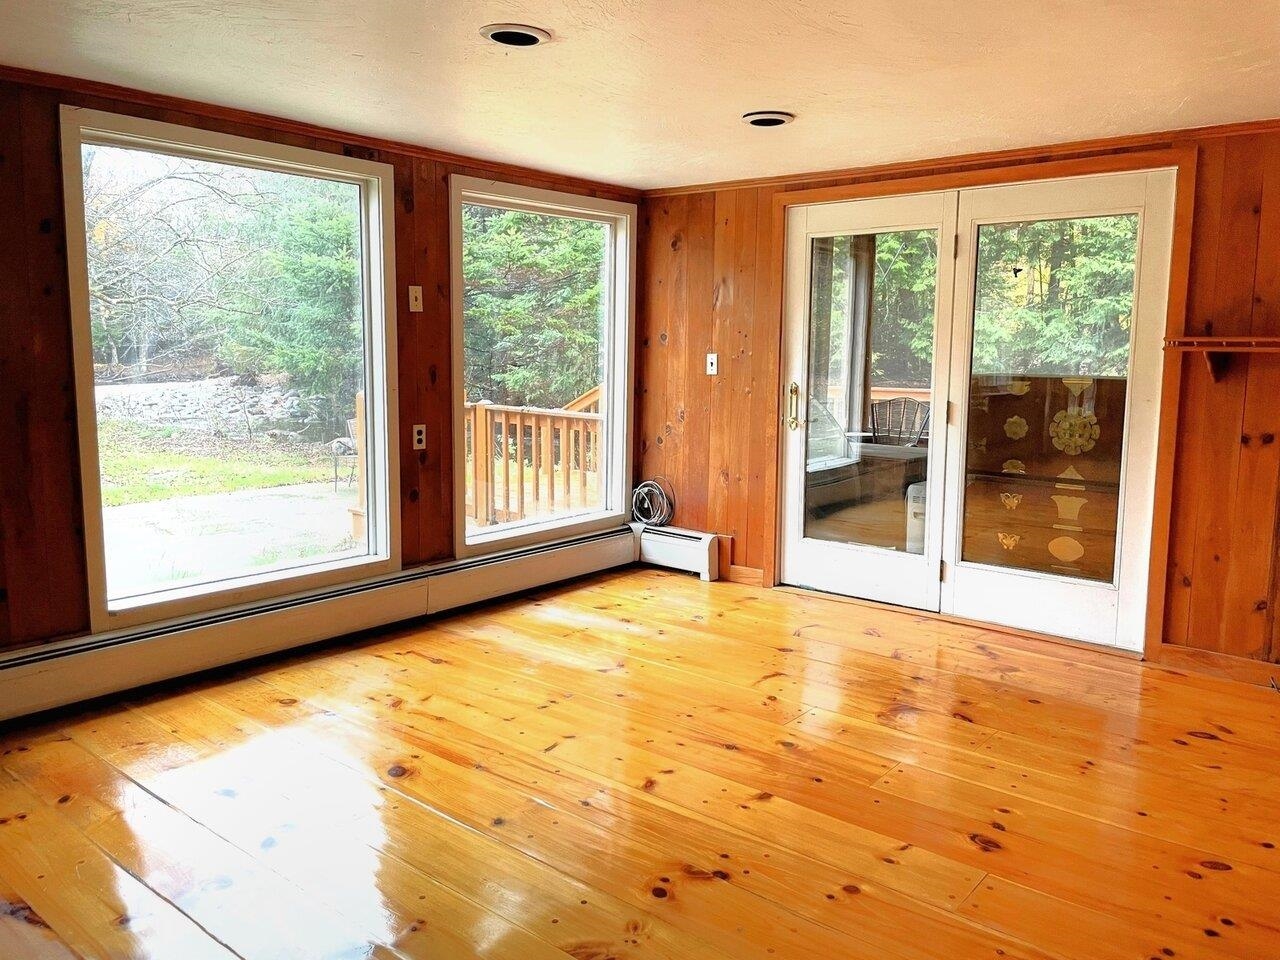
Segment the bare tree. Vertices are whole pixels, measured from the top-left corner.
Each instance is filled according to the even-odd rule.
[[[220,337],[215,310],[223,307],[216,293],[221,282],[246,267],[258,251],[233,221],[238,212],[249,214],[267,199],[254,181],[251,170],[111,147],[88,147],[84,153],[85,212],[91,310],[94,328],[95,362],[107,365],[106,380],[145,377],[157,362],[186,362],[210,353]]]

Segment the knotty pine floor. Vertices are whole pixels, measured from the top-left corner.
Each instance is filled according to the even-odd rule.
[[[487,958],[510,960],[785,960],[1024,958],[1273,958],[1280,955],[1280,695],[1259,687],[1162,671],[1118,657],[851,603],[633,569],[119,703],[34,728],[3,730],[0,762],[0,958]]]

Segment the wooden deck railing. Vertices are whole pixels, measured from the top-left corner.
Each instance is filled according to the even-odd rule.
[[[578,511],[599,504],[603,414],[597,411],[520,407],[479,402],[466,404],[464,421],[467,479],[465,502],[467,517],[480,526]]]

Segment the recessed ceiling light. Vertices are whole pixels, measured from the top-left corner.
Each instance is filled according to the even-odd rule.
[[[551,40],[551,34],[546,30],[528,25],[509,23],[493,23],[482,27],[480,31],[481,35],[492,42],[506,46],[519,47],[531,47],[547,42]]]
[[[742,115],[743,122],[756,127],[773,127],[791,123],[795,118],[795,114],[783,111],[753,111]]]

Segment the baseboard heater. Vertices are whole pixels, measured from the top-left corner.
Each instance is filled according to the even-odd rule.
[[[703,581],[713,581],[719,579],[719,554],[716,535],[679,528],[647,526],[643,523],[633,522],[631,526],[635,533],[638,545],[637,559],[641,562],[663,567],[697,573]]]
[[[353,584],[170,623],[60,641],[0,658],[0,721],[336,637],[415,618],[635,562],[637,537],[626,525],[554,543],[398,573]]]

